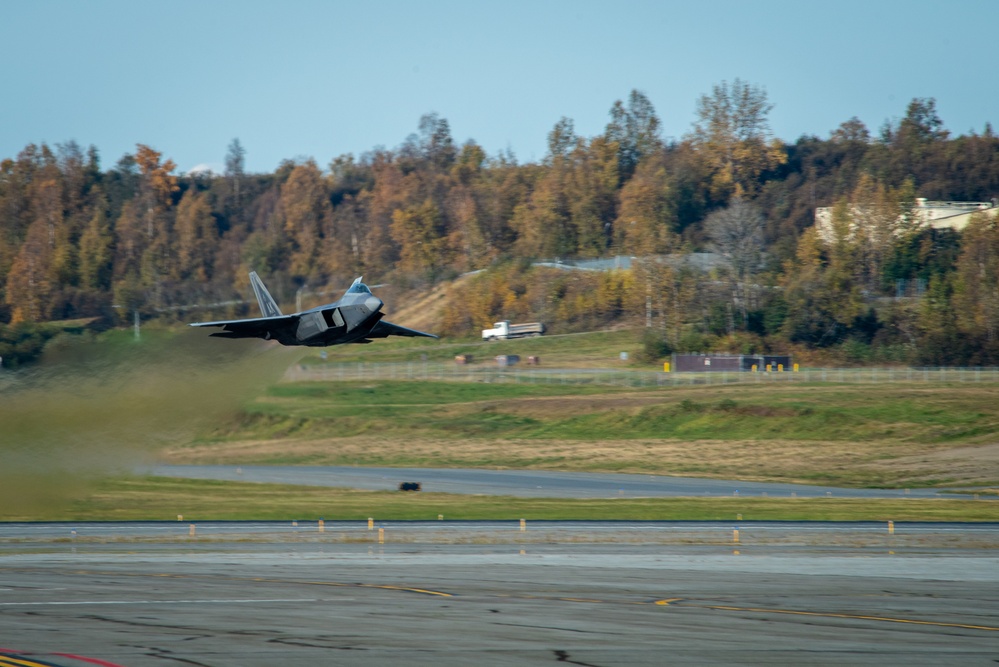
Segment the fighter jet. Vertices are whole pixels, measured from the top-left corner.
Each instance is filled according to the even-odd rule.
[[[383,320],[382,301],[371,293],[370,289],[357,278],[339,301],[294,314],[284,315],[256,273],[250,272],[250,281],[262,313],[263,317],[238,320],[190,323],[194,327],[221,327],[224,331],[212,333],[210,336],[228,338],[259,338],[276,341],[287,346],[297,345],[319,347],[348,343],[371,343],[371,339],[398,336],[439,338],[438,336],[406,328]]]

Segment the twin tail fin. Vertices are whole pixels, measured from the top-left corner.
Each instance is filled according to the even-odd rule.
[[[283,315],[276,302],[270,294],[259,277],[256,272],[250,272],[249,276],[253,290],[258,301],[259,306],[264,317],[278,317]]]

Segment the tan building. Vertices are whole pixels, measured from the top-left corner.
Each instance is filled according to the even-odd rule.
[[[983,211],[994,218],[999,212],[996,202],[964,202],[930,201],[924,198],[916,198],[915,213],[925,226],[939,229],[947,228],[959,231],[966,227],[974,213]],[[815,225],[821,237],[825,240],[832,240],[832,215],[833,207],[820,207],[815,210]],[[858,207],[851,205],[851,211],[859,212]]]

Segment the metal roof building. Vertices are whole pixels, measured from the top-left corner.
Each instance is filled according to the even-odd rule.
[[[790,355],[746,355],[724,354],[679,354],[673,353],[672,358],[671,369],[676,372],[751,372],[755,370],[759,372],[766,372],[769,365],[771,372],[792,371],[792,359]]]

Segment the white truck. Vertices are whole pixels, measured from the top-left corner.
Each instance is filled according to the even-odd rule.
[[[494,328],[488,329],[482,331],[482,338],[487,341],[502,340],[524,337],[534,337],[543,335],[546,329],[544,324],[539,322],[529,323],[512,324],[508,321],[494,323]]]

